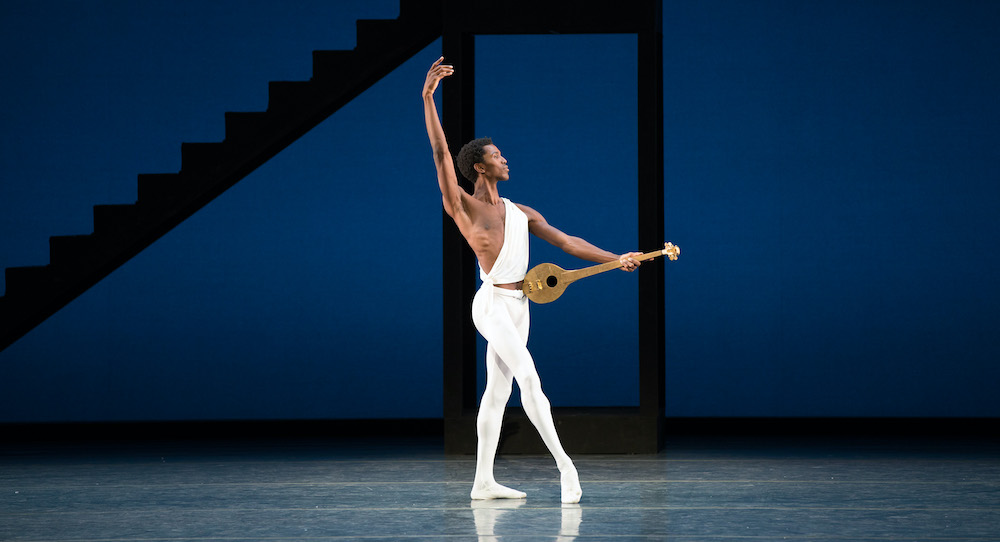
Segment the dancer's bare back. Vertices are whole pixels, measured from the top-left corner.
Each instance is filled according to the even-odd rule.
[[[504,234],[506,215],[506,209],[502,200],[495,204],[482,201],[458,188],[461,192],[458,197],[448,202],[448,194],[443,195],[445,212],[451,216],[486,272],[490,271],[498,256],[504,242]]]

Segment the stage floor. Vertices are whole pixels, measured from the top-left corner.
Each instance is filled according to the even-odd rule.
[[[131,541],[434,540],[525,541],[533,540],[686,541],[727,540],[975,541],[1000,540],[1000,446],[996,441],[884,439],[672,438],[659,455],[575,457],[585,495],[579,505],[560,505],[557,470],[548,456],[501,456],[497,462],[497,480],[528,493],[526,501],[471,501],[468,497],[475,464],[472,456],[444,456],[440,439],[307,440],[0,445],[0,541]]]

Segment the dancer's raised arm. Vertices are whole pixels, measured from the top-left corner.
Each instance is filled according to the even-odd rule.
[[[432,149],[445,211],[457,222],[461,221],[465,213],[462,198],[465,193],[458,183],[452,155],[451,155],[435,104],[434,93],[440,80],[455,73],[453,66],[444,64],[442,57],[433,63],[427,74],[422,93],[424,106],[425,122],[428,135]]]

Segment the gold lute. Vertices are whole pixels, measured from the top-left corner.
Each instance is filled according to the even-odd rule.
[[[567,271],[551,263],[540,264],[529,270],[525,276],[522,290],[529,299],[537,303],[549,303],[560,297],[567,287],[577,280],[610,270],[623,267],[617,260],[580,269]],[[663,249],[646,253],[633,257],[634,260],[643,261],[652,259],[658,256],[665,255],[671,260],[677,260],[680,253],[679,247],[667,242]]]

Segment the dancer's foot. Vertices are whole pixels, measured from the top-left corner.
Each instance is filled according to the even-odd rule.
[[[472,500],[505,499],[523,499],[527,497],[525,493],[494,482],[490,484],[485,484],[481,486],[477,484],[472,490],[470,495]]]
[[[565,504],[572,504],[579,503],[582,495],[582,489],[580,485],[577,470],[571,465],[566,468],[561,470],[561,502]]]

